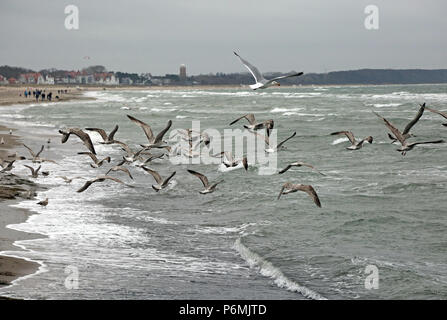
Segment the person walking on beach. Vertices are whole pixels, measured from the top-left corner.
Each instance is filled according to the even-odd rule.
[[[25,97],[26,99],[28,96],[28,92],[26,89],[24,93]]]
[[[45,93],[43,93],[41,94],[42,98],[42,101],[46,100],[45,99]]]

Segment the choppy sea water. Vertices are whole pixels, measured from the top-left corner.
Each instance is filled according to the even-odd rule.
[[[51,172],[50,176],[36,179],[48,190],[39,193],[38,199],[51,198],[48,207],[40,208],[33,201],[22,201],[17,206],[38,212],[27,223],[10,226],[15,229],[46,234],[47,238],[18,242],[27,252],[7,252],[43,263],[40,272],[0,291],[0,295],[36,299],[394,299],[447,299],[447,210],[445,204],[447,185],[447,144],[419,146],[403,157],[389,141],[384,125],[370,110],[380,113],[402,129],[413,118],[422,102],[436,109],[447,110],[447,85],[416,85],[412,86],[355,86],[278,88],[261,91],[240,89],[192,90],[104,91],[88,93],[98,100],[1,108],[0,122],[19,128],[31,128],[32,137],[25,141],[36,149],[61,127],[101,127],[109,131],[118,123],[120,128],[115,138],[133,145],[146,142],[143,132],[126,118],[130,114],[152,125],[156,133],[171,119],[175,128],[191,128],[191,121],[199,119],[201,129],[214,128],[224,131],[232,120],[246,113],[254,113],[258,120],[274,119],[279,141],[295,130],[298,135],[286,144],[287,150],[278,152],[278,165],[281,169],[290,162],[301,161],[313,164],[327,176],[322,176],[305,168],[293,168],[283,175],[259,176],[257,166],[223,173],[217,165],[174,165],[166,160],[150,165],[164,176],[176,170],[173,185],[158,193],[152,191],[153,178],[139,168],[129,167],[136,181],[131,181],[122,173],[112,174],[135,187],[131,188],[111,183],[95,184],[82,194],[75,191],[86,181],[78,180],[66,185],[57,175],[93,177],[104,173],[121,159],[123,153],[116,145],[98,145],[99,135],[91,134],[99,156],[111,155],[112,162],[99,169],[90,168],[86,157],[75,154],[84,148],[79,141],[72,138],[63,146],[56,137],[43,155],[57,155],[58,164],[45,163],[42,168]],[[440,126],[445,121],[440,116],[427,112],[413,130],[415,140],[447,139],[447,128]],[[276,200],[281,186],[286,181],[313,185],[320,197],[323,207],[318,209],[305,193],[293,193]],[[374,136],[374,142],[358,151],[347,151],[348,140],[328,133],[351,129],[357,137]],[[187,167],[203,173],[213,180],[225,179],[215,192],[204,196],[197,192],[203,189],[200,181],[186,172]],[[365,267],[375,265],[379,273],[379,289],[367,289]],[[74,275],[73,270],[78,272],[78,288],[65,282]],[[29,174],[29,170],[17,164],[14,173]],[[242,128],[242,121],[234,126]]]

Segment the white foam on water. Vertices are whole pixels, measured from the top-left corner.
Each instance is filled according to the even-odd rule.
[[[304,110],[304,108],[289,108],[291,109],[285,108],[281,108],[277,107],[273,109],[269,112],[273,113],[277,113],[290,112],[295,112]]]
[[[235,242],[233,247],[248,264],[252,268],[256,269],[262,275],[273,279],[274,283],[280,288],[284,288],[289,291],[294,292],[300,293],[305,297],[309,299],[316,300],[328,300],[322,296],[318,293],[286,277],[279,268],[276,267],[271,263],[255,253],[250,250],[245,246],[244,246],[241,241],[239,237]]]
[[[341,143],[349,141],[349,139],[347,138],[341,138],[334,140],[332,143],[332,145],[336,145]]]
[[[222,163],[220,164],[218,168],[218,172],[228,172],[244,168],[243,163],[241,162],[237,165],[233,167],[227,167]]]
[[[403,104],[399,103],[386,103],[380,104],[381,103],[377,104],[373,104],[373,106],[377,108],[394,107],[400,106]]]

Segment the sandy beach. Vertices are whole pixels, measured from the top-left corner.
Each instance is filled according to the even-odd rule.
[[[7,173],[1,173],[0,179],[0,252],[7,251],[17,251],[22,249],[14,245],[14,241],[39,238],[41,235],[22,232],[7,228],[9,224],[18,224],[26,221],[32,213],[26,210],[14,208],[9,205],[15,204],[17,198],[21,198],[27,190],[39,188],[34,183],[22,177]],[[38,263],[10,256],[0,255],[0,288],[11,284],[11,282],[23,276],[31,274],[37,271],[40,265]],[[0,145],[0,158],[4,159],[9,154],[14,153],[14,148],[20,143],[20,137],[8,134],[10,129],[4,126],[0,126],[0,139],[4,138],[5,144]]]
[[[240,88],[240,86],[229,85],[215,86],[104,86],[71,86],[51,85],[37,86],[35,87],[27,85],[18,85],[16,86],[0,86],[0,106],[19,104],[44,103],[50,102],[46,100],[42,102],[41,98],[37,103],[35,98],[31,96],[25,99],[24,91],[29,88],[32,92],[34,88],[45,90],[48,92],[53,92],[53,97],[51,102],[55,102],[75,100],[90,100],[95,98],[84,96],[84,93],[89,91],[122,90],[196,90],[219,89]],[[57,90],[67,90],[67,93],[57,94]],[[60,99],[55,98],[58,95]]]

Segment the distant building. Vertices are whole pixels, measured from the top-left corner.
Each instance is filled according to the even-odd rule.
[[[1,75],[0,76],[0,84],[8,84],[8,80],[4,77]]]
[[[8,79],[8,83],[11,84],[16,84],[17,82],[18,81],[14,78],[12,77]]]
[[[187,67],[183,64],[181,65],[180,66],[179,74],[179,78],[181,81],[185,81],[187,77],[186,68]]]
[[[24,84],[44,84],[45,82],[45,80],[43,76],[39,73],[27,73],[23,74],[20,74],[19,77],[18,82]]]
[[[45,83],[50,85],[54,85],[55,83],[55,78],[51,76],[47,75],[45,78]]]

